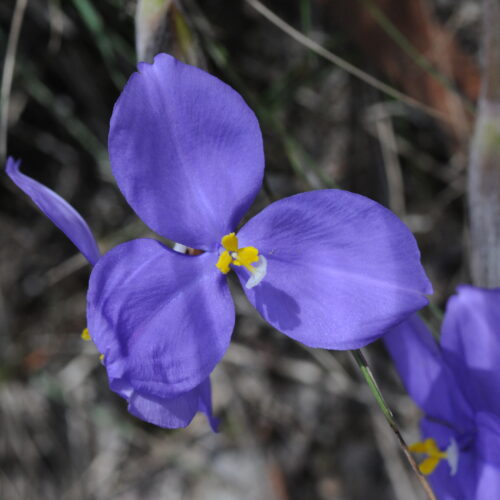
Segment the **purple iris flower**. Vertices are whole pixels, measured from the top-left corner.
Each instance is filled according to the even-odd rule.
[[[420,467],[423,472],[430,474],[429,478],[439,500],[482,500],[499,498],[500,492],[500,289],[489,290],[466,286],[459,286],[457,294],[449,300],[442,328],[441,343],[437,344],[423,322],[416,316],[395,328],[384,339],[408,392],[426,415],[420,423],[424,441],[412,445],[410,449],[423,455],[424,459]]]
[[[141,63],[130,79],[115,106],[110,126],[109,149],[112,171],[124,196],[141,219],[155,232],[197,252],[179,253],[152,239],[139,239],[121,244],[97,260],[87,232],[80,230],[81,220],[59,215],[56,201],[38,187],[34,196],[11,163],[9,174],[95,265],[90,276],[87,315],[90,334],[104,358],[111,388],[129,401],[129,410],[142,419],[166,427],[187,426],[197,409],[210,414],[208,377],[228,348],[236,316],[225,274],[234,269],[248,298],[266,321],[285,334],[309,346],[331,349],[356,349],[372,341],[428,303],[424,295],[431,292],[431,286],[421,266],[417,244],[407,227],[389,210],[362,196],[338,190],[321,190],[299,194],[271,204],[237,231],[238,225],[262,186],[264,164],[262,137],[256,117],[238,93],[218,79],[197,68],[186,65],[162,53],[151,64]]]

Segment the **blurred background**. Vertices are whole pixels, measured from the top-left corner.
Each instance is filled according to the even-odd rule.
[[[311,350],[279,334],[261,320],[238,288],[233,286],[238,314],[234,342],[213,376],[215,412],[221,420],[221,432],[213,435],[203,417],[196,417],[187,430],[165,431],[128,416],[125,402],[111,392],[94,346],[79,339],[85,322],[85,297],[90,268],[72,245],[3,174],[0,178],[0,499],[239,500],[362,500],[417,500],[423,497],[372,397],[347,353]],[[158,36],[158,18],[142,19],[137,41],[145,58],[155,43],[213,73],[239,91],[258,115],[263,132],[267,163],[266,186],[252,210],[253,214],[275,199],[311,189],[338,187],[366,195],[393,209],[416,235],[435,294],[425,317],[438,326],[442,307],[458,282],[468,282],[464,191],[474,107],[479,93],[479,51],[481,4],[476,0],[266,0],[266,4],[282,21],[278,27],[254,0],[165,2]],[[13,67],[13,86],[3,102],[8,128],[8,153],[23,160],[23,170],[67,199],[87,219],[103,250],[149,232],[124,201],[110,172],[106,144],[111,107],[136,64],[135,0],[28,0],[2,0],[0,7],[0,48],[4,72]],[[409,443],[417,439],[419,412],[405,394],[382,345],[377,343],[364,350]],[[336,56],[388,85],[389,89],[340,67]],[[20,30],[18,48],[8,43],[14,16]]]

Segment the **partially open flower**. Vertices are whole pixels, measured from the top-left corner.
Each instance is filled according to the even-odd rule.
[[[422,473],[430,475],[430,481],[439,500],[481,500],[498,498],[500,488],[500,289],[489,290],[466,286],[460,286],[457,294],[449,300],[442,329],[441,341],[438,345],[424,323],[416,316],[405,322],[386,335],[384,339],[404,383],[409,393],[425,414],[421,424],[424,440],[411,446],[410,450],[421,455],[422,459],[420,466]]]

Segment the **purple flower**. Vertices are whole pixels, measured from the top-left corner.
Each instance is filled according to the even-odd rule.
[[[177,253],[154,239],[139,239],[119,245],[97,261],[91,275],[88,296],[88,329],[98,348],[103,354],[112,389],[130,401],[132,413],[150,422],[169,427],[174,425],[162,417],[163,405],[179,402],[178,425],[188,425],[196,408],[208,407],[201,388],[228,348],[236,317],[226,275],[231,269],[236,272],[251,303],[268,322],[283,333],[309,346],[333,349],[355,349],[369,343],[427,303],[424,293],[431,293],[431,287],[420,264],[420,256],[414,238],[403,223],[387,209],[362,196],[338,190],[323,190],[295,195],[272,204],[235,232],[261,187],[264,165],[262,138],[257,119],[237,92],[211,75],[161,53],[152,64],[141,63],[128,82],[114,108],[109,135],[109,149],[112,171],[125,198],[144,222],[158,234],[200,252],[196,256]],[[59,225],[83,252],[85,246],[66,225]]]
[[[423,454],[422,472],[430,474],[430,482],[440,500],[482,500],[498,498],[500,490],[500,289],[489,290],[466,286],[460,286],[457,294],[449,300],[443,325],[440,346],[436,343],[423,322],[416,316],[391,331],[384,339],[408,392],[424,412],[421,427],[424,440],[409,447],[412,451]]]

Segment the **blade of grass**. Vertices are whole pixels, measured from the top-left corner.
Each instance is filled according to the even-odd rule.
[[[404,103],[410,107],[417,109],[435,118],[445,121],[449,120],[447,116],[440,112],[424,104],[404,93],[379,80],[328,50],[287,23],[258,0],[246,0],[247,3],[269,21],[299,43],[320,56],[343,69],[357,78],[388,96]]]
[[[125,76],[116,69],[114,64],[115,54],[113,43],[106,30],[104,21],[98,11],[89,0],[72,0],[73,4],[81,17],[86,26],[93,35],[98,49],[103,59],[106,64],[111,78],[116,87],[121,90],[124,85],[126,80]]]
[[[27,4],[27,0],[17,0],[12,19],[7,45],[2,76],[0,95],[0,163],[2,166],[5,162],[7,151],[8,117],[9,119],[9,104],[16,59],[17,48],[25,11]]]
[[[405,457],[420,483],[427,496],[428,500],[437,500],[429,484],[426,479],[420,471],[416,462],[409,450],[396,422],[393,414],[386,402],[370,369],[366,359],[360,349],[350,351],[367,384],[392,431],[395,435],[402,451]]]
[[[302,31],[307,35],[310,31],[312,26],[311,15],[311,4],[310,0],[301,0],[300,7],[300,15],[301,19]]]
[[[444,87],[458,96],[462,101],[464,106],[471,114],[475,114],[475,106],[459,91],[454,83],[428,60],[411,42],[384,13],[372,0],[357,0],[362,2],[370,13],[373,18],[390,38],[413,60],[415,64],[421,68]]]
[[[24,86],[30,96],[38,103],[52,112],[55,116],[64,126],[70,135],[81,145],[84,150],[89,152],[98,164],[107,158],[107,151],[106,147],[95,135],[70,109],[53,105],[57,98],[50,89],[39,79],[36,71],[32,66],[30,62],[23,60],[20,66],[20,74],[24,81]]]

